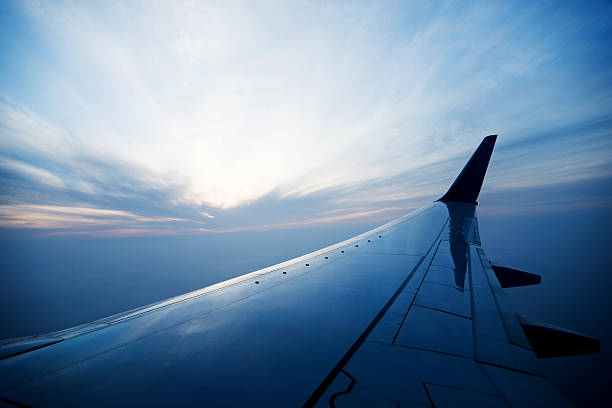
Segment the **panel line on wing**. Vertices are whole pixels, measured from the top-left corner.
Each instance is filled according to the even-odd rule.
[[[303,406],[306,407],[311,407],[315,405],[340,372],[357,351],[404,289],[410,281],[416,272],[421,266],[423,262],[429,255],[435,246],[440,243],[439,238],[442,233],[448,224],[449,218],[447,218],[439,232],[424,256],[418,262],[382,309],[341,359],[306,401]]]
[[[499,396],[504,399],[504,400],[508,406],[511,406],[505,395],[503,394],[498,386],[485,369],[480,363],[476,364],[484,376],[490,383],[494,388]]]
[[[516,368],[499,364],[494,363],[486,361],[482,361],[475,359],[479,366],[480,365],[490,366],[499,368],[514,372],[520,373],[522,374],[540,378],[544,379],[548,378],[545,375]]]
[[[308,399],[305,403],[303,407],[312,407],[316,403],[338,374],[354,354],[374,328],[410,280],[425,258],[424,255],[412,270],[404,281],[366,329],[333,369]]]
[[[435,349],[421,347],[409,345],[395,344],[388,346],[393,347],[397,347],[405,349],[410,349],[424,351],[439,354],[457,357],[463,358],[469,360],[473,360],[473,358],[463,354],[459,354],[451,352],[443,351]],[[375,343],[389,345],[384,343],[371,341]]]
[[[412,299],[407,311],[403,318],[401,323],[395,334],[391,343],[393,345],[396,341],[399,334],[405,322],[407,316],[414,303],[414,301],[424,281],[428,270],[438,250],[441,241],[437,240],[436,248],[432,257],[422,278],[418,288]]]
[[[473,320],[471,318],[463,315],[451,312],[441,309],[424,305],[416,303],[413,305],[416,306],[427,309],[436,311],[454,316],[469,320]]]

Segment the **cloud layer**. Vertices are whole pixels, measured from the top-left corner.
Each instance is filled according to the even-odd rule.
[[[71,232],[110,230],[160,232],[159,219],[173,231],[222,231],[325,220],[347,220],[409,208],[441,195],[482,137],[495,132],[501,136],[486,187],[497,189],[521,189],[610,177],[612,148],[611,27],[612,9],[606,4],[528,4],[445,2],[436,3],[250,2],[143,2],[87,4],[76,2],[48,2],[4,3],[1,51],[5,57],[0,70],[0,156],[1,198],[0,226]]]

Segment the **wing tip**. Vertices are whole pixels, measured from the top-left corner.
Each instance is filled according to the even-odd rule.
[[[494,133],[485,137],[462,170],[449,189],[438,201],[445,202],[453,202],[476,203],[480,192],[497,137]]]

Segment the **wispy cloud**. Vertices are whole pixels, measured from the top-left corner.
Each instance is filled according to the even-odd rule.
[[[285,229],[299,228],[316,225],[333,224],[354,220],[361,220],[365,219],[370,220],[374,219],[387,220],[409,210],[408,208],[398,207],[391,207],[374,210],[357,212],[349,212],[345,214],[321,217],[317,217],[301,220],[288,222],[247,226],[235,227],[223,229],[197,228],[196,231],[207,233],[222,233],[231,232],[254,231],[263,231]]]
[[[60,178],[46,170],[19,161],[6,158],[0,158],[0,168],[11,171],[30,179],[36,183],[38,183],[56,188],[65,188],[64,184]]]
[[[50,235],[77,235],[99,237],[168,235],[210,233],[220,233],[250,231],[263,231],[299,228],[358,220],[387,220],[408,210],[407,208],[397,207],[383,208],[375,210],[357,211],[353,209],[340,209],[334,212],[341,214],[321,216],[278,223],[265,224],[255,223],[251,225],[226,228],[207,228],[199,225],[205,224],[197,220],[163,217],[146,217],[126,211],[79,207],[66,207],[42,205],[0,205],[0,228],[24,228],[50,231]]]
[[[185,219],[164,217],[145,217],[127,211],[92,208],[43,205],[0,205],[0,227],[18,227],[42,229],[54,229],[77,228],[97,226],[125,226],[131,224],[168,223],[187,222]],[[193,224],[198,221],[188,221]]]
[[[4,225],[67,229],[90,223],[101,229],[106,221],[130,234],[139,229],[155,231],[157,219],[194,220],[188,228],[220,231],[329,219],[324,214],[349,208],[365,214],[396,207],[407,208],[433,199],[443,192],[482,137],[493,132],[501,134],[486,188],[524,188],[609,177],[612,166],[612,74],[607,68],[612,60],[612,9],[604,4],[511,4],[504,2],[379,3],[307,2],[256,4],[248,2],[196,3],[157,2],[91,3],[30,1],[2,5],[13,17],[0,34],[13,40],[1,44],[4,59],[0,73],[0,199],[5,206]],[[33,207],[42,205],[117,211],[134,215],[62,213]]]

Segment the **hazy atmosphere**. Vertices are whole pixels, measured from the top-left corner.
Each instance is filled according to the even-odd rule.
[[[442,195],[485,135],[499,135],[477,209],[483,245],[491,259],[543,275],[543,285],[506,290],[516,311],[601,338],[601,354],[546,361],[548,374],[579,407],[609,404],[612,329],[609,324],[612,205],[612,5],[608,2],[189,2],[2,2],[0,6],[0,339],[62,329],[212,284],[313,251],[350,237],[432,202]]]

